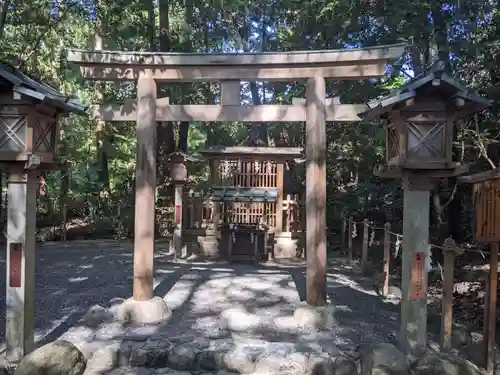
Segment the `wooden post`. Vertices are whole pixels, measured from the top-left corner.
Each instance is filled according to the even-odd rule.
[[[199,213],[199,210],[195,210],[198,208],[198,202],[200,202],[194,192],[191,192],[193,193],[189,195],[188,203],[189,202],[188,206],[189,212],[189,217],[188,226],[184,225],[185,228],[190,228],[188,229],[194,228],[195,222],[195,216],[198,211]]]
[[[353,255],[353,239],[352,235],[353,231],[353,225],[355,225],[352,219],[350,218],[348,218],[348,231],[347,235],[348,247],[348,259],[349,263],[352,263]]]
[[[367,265],[368,257],[368,251],[369,231],[369,223],[368,219],[364,219],[363,226],[363,233],[362,254],[362,268],[365,269]]]
[[[487,374],[490,375],[494,373],[495,362],[494,357],[495,336],[496,326],[496,313],[497,295],[498,273],[498,261],[499,243],[490,243],[490,271],[486,281],[487,285],[487,292],[485,296],[485,300],[484,307],[485,305],[484,333],[483,337],[484,343],[484,352],[485,356],[484,361],[484,366]]]
[[[218,237],[219,228],[220,210],[220,203],[212,201],[211,203],[212,207],[211,214],[211,218],[214,233]],[[221,183],[218,179],[219,175],[219,171],[220,161],[216,160],[210,160],[210,182],[212,186],[219,184]]]
[[[70,184],[68,163],[64,168],[60,170],[61,176],[61,198],[59,199],[61,215],[61,239],[66,242],[67,238],[67,202]]]
[[[326,304],[326,264],[327,260],[326,245],[326,129],[325,100],[326,94],[324,76],[315,76],[308,79],[306,86],[306,204],[306,241],[307,263],[307,304],[314,306],[321,306]]]
[[[5,334],[7,362],[14,364],[31,351],[34,347],[35,289],[35,264],[36,200],[38,181],[37,171],[11,170],[8,175],[7,186],[8,193],[7,222],[7,249],[6,300],[6,327]]]
[[[403,177],[404,185],[403,237],[404,243],[402,254],[402,289],[401,312],[401,349],[408,352],[417,346],[426,347],[427,341],[427,272],[426,267],[429,250],[429,226],[430,204],[430,182],[424,179],[407,175]]]
[[[62,239],[63,241],[67,241],[67,205],[65,202],[62,206],[62,232],[61,230]]]
[[[390,223],[386,221],[384,229],[384,242],[383,265],[383,273],[384,277],[383,288],[383,295],[386,296],[388,295],[389,287],[390,265]]]
[[[342,254],[345,250],[346,252],[346,235],[347,223],[345,215],[345,213],[342,213],[341,220],[341,229],[340,233],[341,233],[341,247],[340,249]]]
[[[133,296],[135,300],[140,301],[150,300],[153,296],[153,265],[155,218],[156,156],[156,91],[156,83],[150,76],[142,75],[138,78],[137,91],[137,135],[136,186],[135,215]]]
[[[117,208],[118,226],[118,243],[120,244],[122,239],[123,233],[123,225],[121,215],[121,204],[118,204]]]
[[[454,272],[455,258],[457,254],[457,247],[455,242],[451,237],[444,240],[443,249],[444,262],[443,267],[443,296],[441,300],[441,311],[442,309],[441,318],[441,349],[446,350],[451,349],[452,319],[453,290],[454,280]]]
[[[183,186],[180,184],[175,184],[174,189],[174,196],[175,218],[175,224],[173,236],[174,248],[175,251],[174,256],[175,259],[182,257],[182,249],[183,245],[182,236],[183,210]]]
[[[280,235],[283,230],[283,195],[284,183],[283,185],[284,177],[284,164],[281,162],[277,164],[277,188],[279,189],[276,204],[276,217],[275,236]]]

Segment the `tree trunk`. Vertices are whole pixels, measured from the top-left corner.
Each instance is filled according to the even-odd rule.
[[[165,205],[170,195],[168,183],[169,179],[169,169],[166,160],[169,154],[175,150],[175,145],[174,128],[172,122],[159,122],[157,132],[157,170],[158,194],[158,198],[161,202],[160,205]],[[169,52],[171,49],[171,43],[169,19],[169,0],[159,0],[159,30],[160,34],[159,39],[159,48],[161,52]],[[161,85],[158,85],[159,94],[158,97],[160,97]],[[154,4],[153,0],[150,2]]]
[[[99,194],[100,198],[107,198],[110,192],[109,169],[108,163],[107,148],[109,146],[106,131],[106,122],[100,119],[96,121],[96,160],[98,171],[98,182],[100,191]],[[96,33],[94,43],[94,50],[98,51],[104,49],[104,43],[101,35],[105,35],[104,27],[100,21]],[[97,102],[101,104],[104,102],[105,86],[105,82],[98,82],[96,85],[96,96]]]
[[[249,134],[247,138],[244,142],[245,145],[252,146],[268,146],[268,135],[267,124],[254,122],[248,125]],[[249,42],[251,23],[247,16],[233,14],[232,19],[233,26],[237,30],[242,48],[245,53],[251,52]],[[250,82],[250,88],[253,105],[260,105],[262,104],[259,93],[258,87],[256,82]],[[242,19],[242,25],[238,25],[238,17]]]
[[[0,15],[0,41],[3,37],[7,18],[8,11],[10,4],[10,0],[4,0],[0,2],[1,6]]]

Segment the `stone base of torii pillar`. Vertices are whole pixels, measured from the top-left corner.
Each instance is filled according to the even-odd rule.
[[[145,324],[158,324],[163,323],[169,320],[172,314],[165,301],[165,300],[160,297],[154,297],[151,299],[144,301],[140,301],[136,300],[132,297],[124,301],[119,307],[117,311],[116,318],[124,324],[138,325]]]

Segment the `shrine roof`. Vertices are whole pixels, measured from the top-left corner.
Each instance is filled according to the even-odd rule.
[[[0,85],[3,89],[7,89],[18,93],[39,101],[44,104],[54,107],[61,112],[66,114],[73,113],[85,113],[86,107],[78,102],[63,94],[50,85],[32,77],[21,70],[9,64],[0,62]]]
[[[365,120],[370,120],[381,116],[389,112],[399,104],[416,97],[442,96],[448,99],[462,99],[468,103],[469,112],[475,112],[490,107],[492,102],[475,91],[468,88],[463,84],[445,72],[444,62],[438,61],[425,71],[402,86],[392,91],[387,95],[376,99],[367,103],[369,108],[367,111],[357,114]]]
[[[303,149],[295,147],[261,147],[239,146],[212,146],[199,152],[200,154],[209,159],[222,159],[240,158],[251,159],[253,158],[275,160],[289,160],[302,157],[303,155]]]

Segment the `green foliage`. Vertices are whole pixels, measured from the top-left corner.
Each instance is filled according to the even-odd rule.
[[[473,88],[485,92],[493,99],[500,99],[500,12],[494,2],[483,0],[443,3],[437,0],[315,0],[309,1],[287,0],[257,1],[235,0],[161,0],[81,1],[59,0],[55,13],[53,0],[3,1],[8,8],[5,22],[0,25],[0,59],[22,67],[87,104],[100,100],[120,102],[135,95],[135,86],[107,84],[103,86],[83,81],[76,70],[64,61],[64,49],[68,47],[91,48],[96,35],[101,35],[106,49],[190,51],[195,52],[279,51],[342,48],[348,46],[364,46],[410,41],[414,46],[404,66],[419,70],[438,58],[445,59],[455,74]],[[380,124],[339,124],[328,124],[328,191],[331,219],[342,209],[363,215],[373,209],[386,218],[400,211],[398,183],[377,180],[372,174],[373,166],[384,159],[385,132]],[[62,122],[59,156],[71,164],[71,196],[80,199],[99,196],[108,188],[112,198],[132,201],[135,164],[135,131],[133,123],[107,124],[100,130],[95,122],[84,116],[71,116]],[[499,162],[497,105],[488,114],[461,124],[456,152],[477,169]],[[200,148],[213,144],[242,144],[248,133],[245,125],[237,123],[190,123],[187,147],[195,155]],[[365,102],[402,85],[408,77],[402,74],[395,74],[384,80],[365,82],[328,82],[328,95],[339,95],[344,103]],[[179,85],[160,86],[161,95],[170,95],[172,103],[212,103],[217,101],[217,87],[213,84]],[[304,86],[299,83],[271,83],[258,90],[267,103],[290,103],[292,97],[304,97]],[[299,147],[304,143],[303,127],[296,124],[268,124],[267,131],[271,143]],[[206,163],[192,167],[192,184],[206,184]],[[56,172],[48,175],[49,194],[58,194],[60,179]],[[242,96],[251,103],[251,94],[247,84]],[[486,148],[491,164],[480,151],[482,144]],[[158,8],[167,5],[169,20]]]

